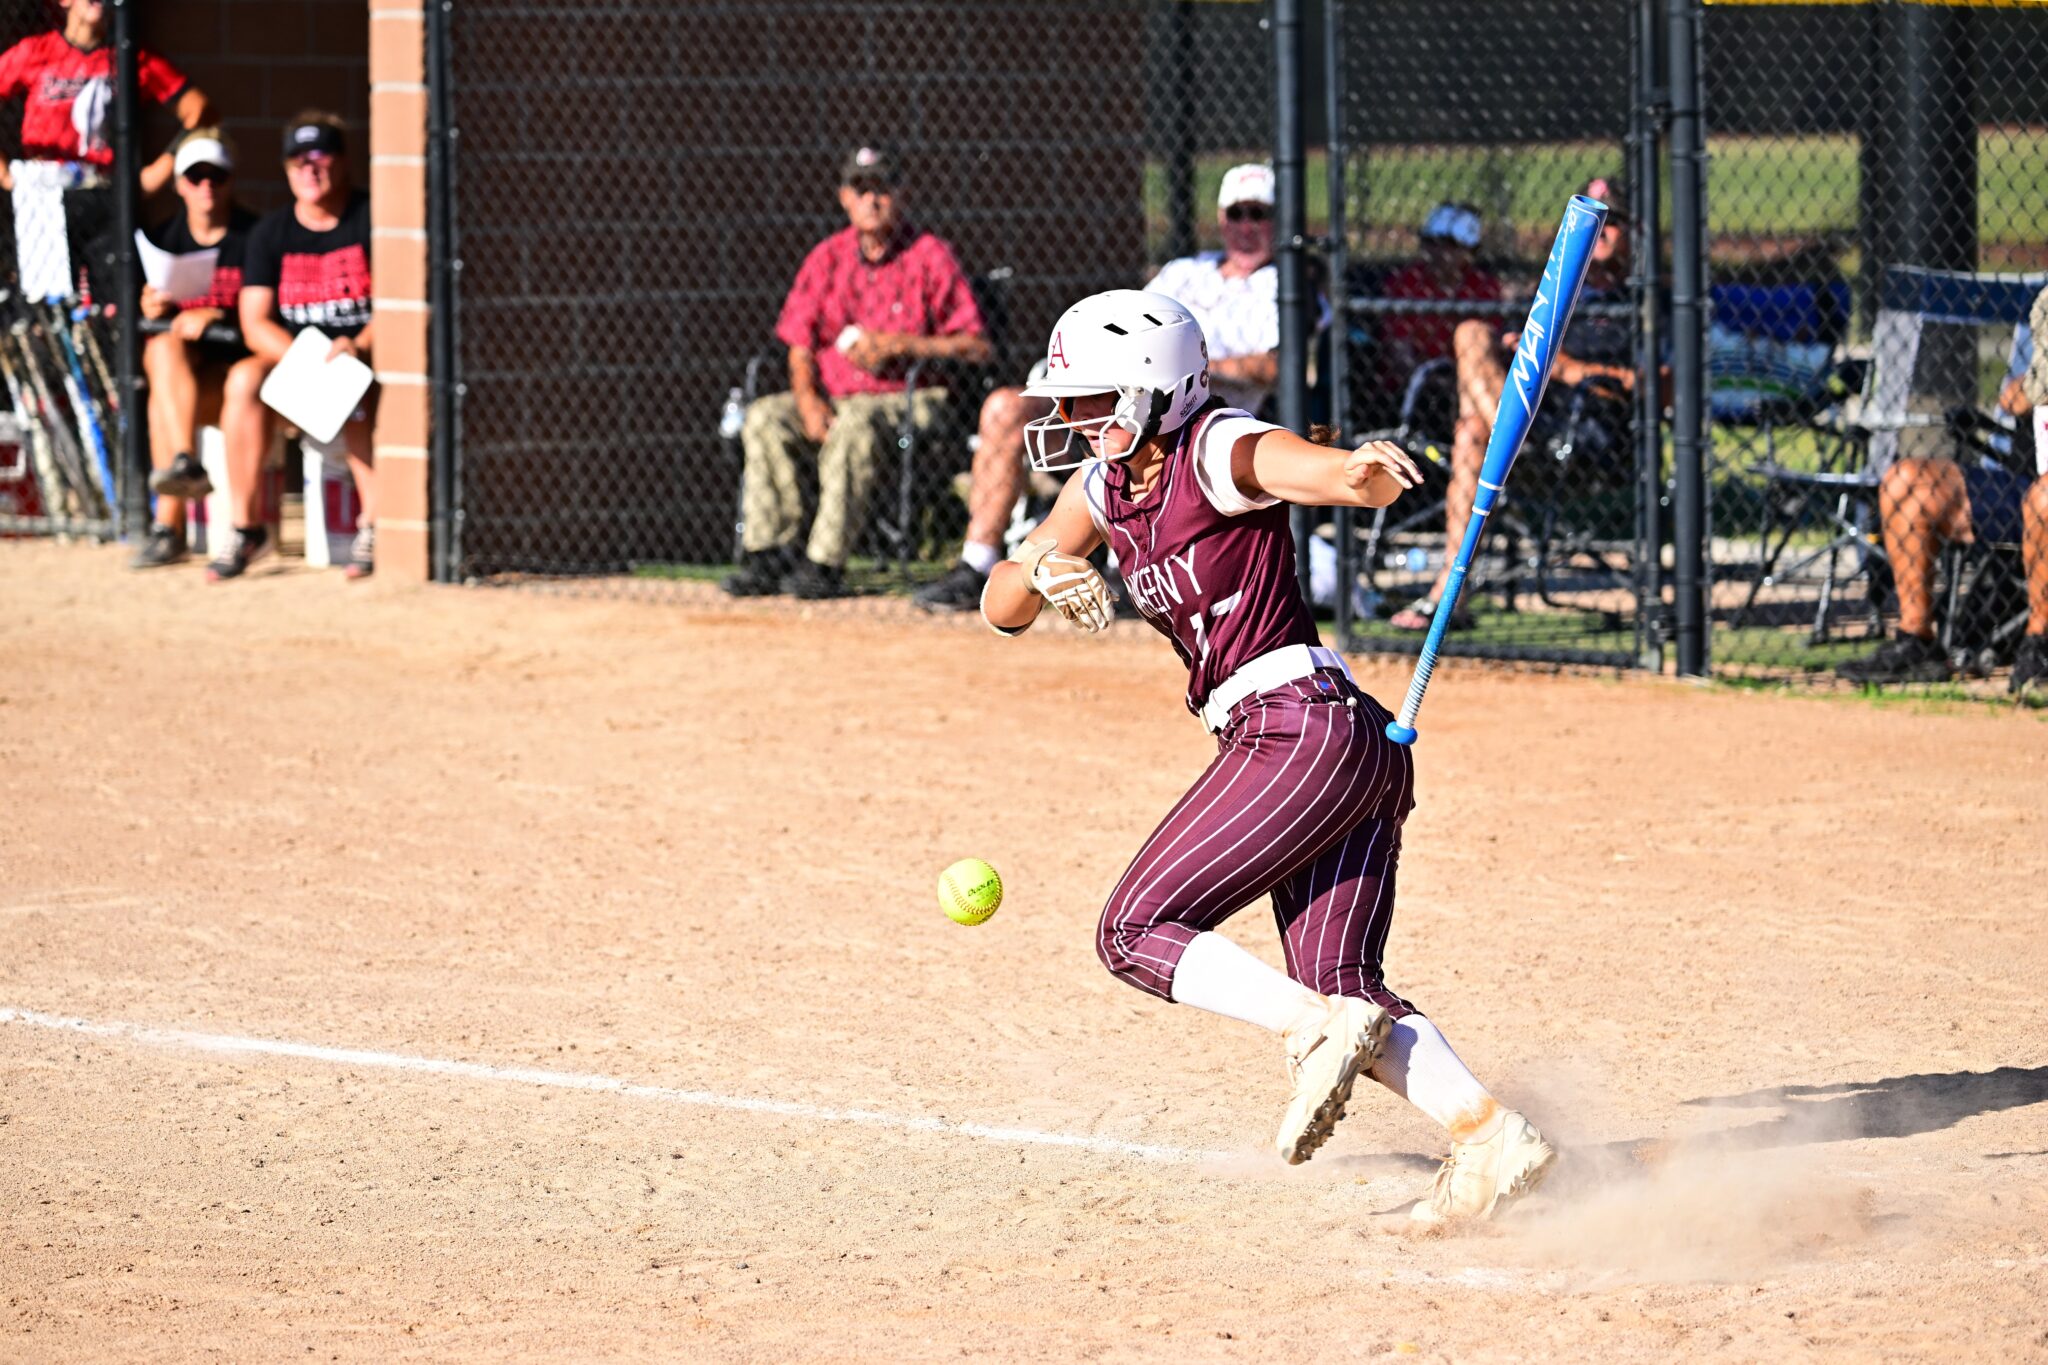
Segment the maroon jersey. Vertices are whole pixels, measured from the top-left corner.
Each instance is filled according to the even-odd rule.
[[[1276,498],[1248,499],[1236,488],[1230,472],[1230,449],[1238,438],[1274,428],[1240,410],[1217,407],[1200,412],[1183,427],[1152,490],[1140,501],[1127,496],[1129,469],[1119,461],[1092,461],[1081,473],[1091,514],[1114,554],[1130,597],[1149,623],[1170,640],[1191,674],[1186,703],[1195,713],[1217,685],[1252,659],[1289,645],[1321,643],[1314,620],[1297,587],[1295,550],[1287,506]]]

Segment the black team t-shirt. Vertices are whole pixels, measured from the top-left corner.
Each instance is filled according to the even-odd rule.
[[[314,326],[330,337],[356,336],[371,322],[370,219],[368,194],[355,192],[332,230],[315,233],[299,223],[291,205],[262,217],[250,235],[245,253],[242,286],[272,288],[284,326],[294,334]]]
[[[162,250],[174,254],[185,254],[211,249],[218,251],[210,291],[205,297],[184,301],[181,309],[220,308],[228,312],[230,324],[240,326],[235,317],[238,294],[242,284],[247,249],[251,234],[259,220],[257,215],[239,205],[233,205],[225,235],[211,247],[202,246],[193,235],[185,214],[180,211],[148,233],[149,240]]]

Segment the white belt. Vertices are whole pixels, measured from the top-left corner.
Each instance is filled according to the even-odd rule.
[[[1325,647],[1296,644],[1271,651],[1249,661],[1212,689],[1199,714],[1206,728],[1212,733],[1220,732],[1227,725],[1230,711],[1248,696],[1280,686],[1324,668],[1335,668],[1350,676],[1342,657],[1335,651]]]

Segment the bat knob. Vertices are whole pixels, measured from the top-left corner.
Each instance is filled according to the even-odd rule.
[[[1390,721],[1385,728],[1387,738],[1398,744],[1407,745],[1412,745],[1417,737],[1417,732],[1413,727],[1405,726],[1396,721]]]

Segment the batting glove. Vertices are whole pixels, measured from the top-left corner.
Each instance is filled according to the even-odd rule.
[[[1023,541],[1010,556],[1023,569],[1028,585],[1074,625],[1091,633],[1111,625],[1114,596],[1100,574],[1085,559],[1056,550],[1057,540],[1049,539],[1041,541]]]

